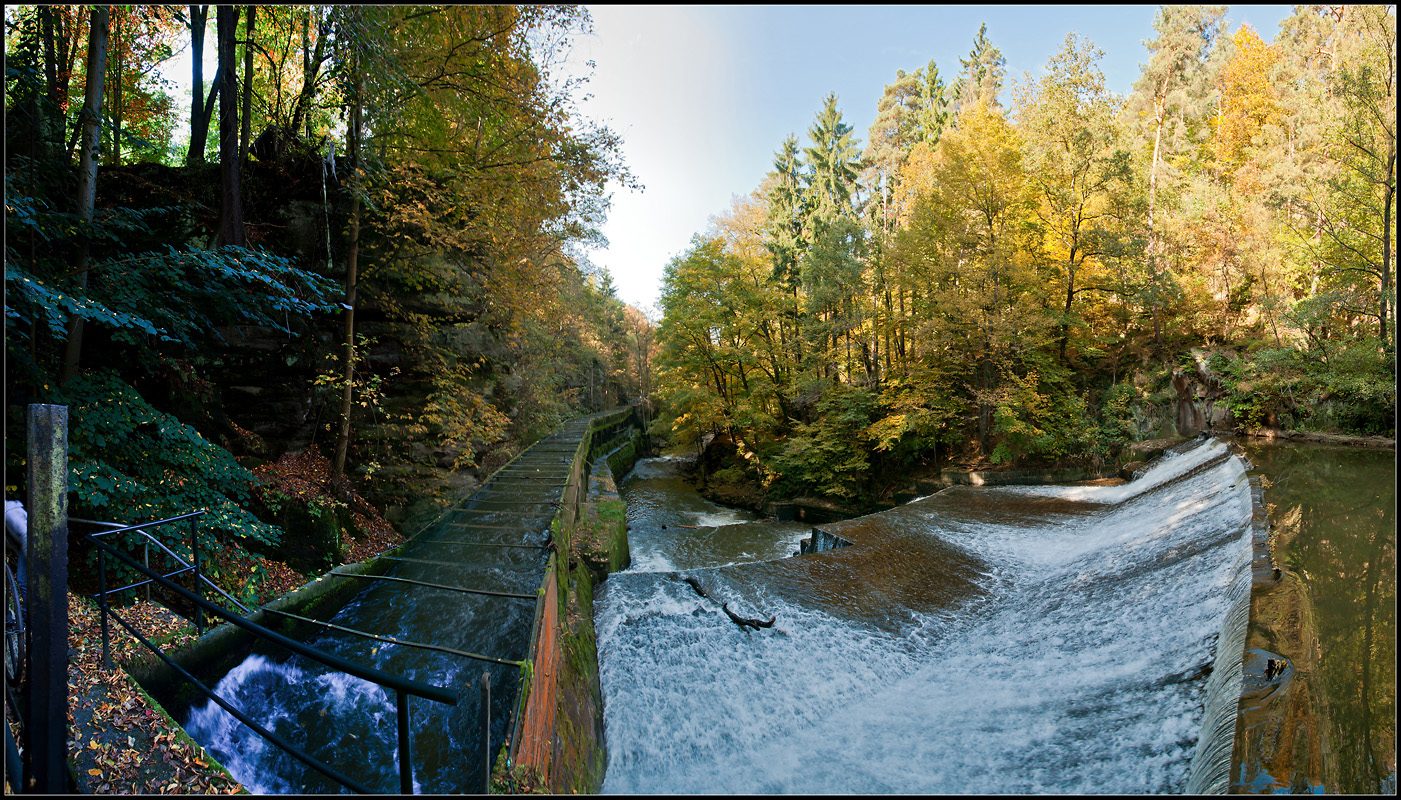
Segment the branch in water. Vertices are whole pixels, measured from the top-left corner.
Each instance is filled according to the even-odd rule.
[[[776,621],[776,616],[772,617],[767,621],[741,617],[730,611],[726,603],[722,603],[722,609],[731,620],[743,630],[747,628],[759,629],[772,627]],[[686,577],[682,579],[691,586],[701,598],[712,599],[701,586],[698,580],[692,577]]]
[[[722,603],[722,608],[730,619],[734,622],[742,629],[746,627],[751,627],[756,630],[760,628],[770,628],[776,621],[776,616],[772,617],[767,621],[740,617],[729,610],[726,603]]]

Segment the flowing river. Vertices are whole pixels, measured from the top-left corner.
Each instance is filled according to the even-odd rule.
[[[1165,458],[1139,480],[1123,486],[953,488],[881,514],[824,527],[852,546],[791,558],[809,526],[759,521],[752,515],[710,504],[679,480],[676,461],[641,461],[619,487],[628,509],[634,565],[605,582],[596,606],[609,759],[604,791],[628,793],[1037,793],[1178,792],[1190,790],[1204,717],[1234,722],[1235,697],[1212,698],[1208,690],[1217,640],[1248,588],[1252,503],[1243,463],[1214,440]],[[732,622],[722,605],[741,618],[775,622],[770,628],[746,628]]]
[[[1252,501],[1245,465],[1219,441],[1201,441],[1163,458],[1136,481],[1122,486],[956,487],[876,515],[824,526],[839,547],[794,557],[811,525],[767,521],[705,500],[680,478],[680,462],[664,458],[641,461],[619,486],[628,507],[633,566],[602,583],[595,606],[609,761],[603,790],[622,793],[1155,793],[1224,789],[1223,755],[1229,760],[1250,577]],[[1282,537],[1275,554],[1305,582],[1313,607],[1314,688],[1321,700],[1326,756],[1321,783],[1287,787],[1264,772],[1236,777],[1265,790],[1395,792],[1395,453],[1288,445],[1247,445]],[[382,689],[293,658],[257,651],[220,681],[220,689],[303,746],[386,792],[396,787],[393,703]],[[523,658],[531,604],[426,589],[412,599],[378,588],[361,594],[332,618],[411,640],[436,630],[448,645]],[[214,707],[193,708],[186,727],[256,792],[335,792],[340,788],[294,764]],[[470,735],[478,720],[471,704],[452,709],[415,703],[415,790],[458,793],[482,780]],[[484,666],[458,657],[364,643],[326,632],[315,644],[399,674],[469,689]],[[523,549],[473,568],[472,582],[507,591],[532,592],[543,553]],[[420,554],[438,561],[469,561],[447,541]],[[506,737],[504,692],[491,719],[493,748]],[[496,687],[517,679],[514,666],[490,665]],[[422,578],[434,567],[407,562],[395,568]],[[480,516],[469,520],[479,538],[491,532]],[[1216,661],[1217,647],[1237,657]]]

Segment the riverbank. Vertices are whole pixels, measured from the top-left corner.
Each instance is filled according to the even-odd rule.
[[[954,485],[1001,485],[1085,482],[1132,478],[1134,473],[1167,449],[1195,437],[1189,435],[1142,440],[1125,445],[1117,459],[1096,465],[1081,458],[1063,459],[1028,468],[992,464],[986,459],[954,461],[945,466],[916,464],[900,470],[888,470],[865,496],[845,503],[822,497],[773,495],[723,454],[710,447],[700,456],[690,456],[686,475],[703,497],[714,502],[777,518],[821,522],[844,519],[880,511]],[[1231,431],[1205,431],[1210,435],[1237,441],[1259,440],[1300,442],[1351,447],[1396,450],[1396,438],[1268,428],[1244,428]]]
[[[1369,447],[1396,450],[1396,439],[1378,436],[1364,436],[1304,431],[1293,431],[1261,428],[1263,429],[1248,429],[1233,435],[1242,438],[1257,438],[1272,441],[1292,441],[1355,447]]]

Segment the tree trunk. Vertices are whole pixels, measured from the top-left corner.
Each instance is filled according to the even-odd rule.
[[[324,47],[328,32],[325,26],[319,18],[316,25],[317,37],[314,49],[310,46],[307,38],[310,32],[310,9],[303,30],[303,83],[294,107],[291,128],[294,132],[300,131],[305,124],[307,138],[312,137],[311,122],[311,104],[324,54]]]
[[[47,6],[40,6],[39,11],[44,58],[45,84],[47,107],[42,110],[41,122],[42,158],[47,161],[53,159],[57,156],[58,145],[62,140],[63,121],[59,109],[57,90],[57,59],[53,18],[54,10]]]
[[[977,400],[978,404],[978,420],[979,452],[981,456],[987,456],[989,452],[989,440],[991,429],[992,408],[988,399],[991,391],[991,362],[988,354],[983,354],[980,358],[978,373],[979,396]]]
[[[356,86],[349,133],[349,153],[353,172],[351,179],[352,205],[350,219],[350,239],[347,257],[345,292],[344,326],[345,330],[341,422],[336,441],[330,480],[334,491],[344,473],[351,428],[351,417],[353,405],[353,384],[355,357],[354,322],[361,213],[361,203],[358,191],[361,142],[361,103],[363,87],[363,76],[359,71],[358,58],[356,67]]]
[[[238,118],[235,55],[238,9],[233,6],[219,6],[217,11],[219,54],[220,90],[220,123],[219,127],[221,188],[221,214],[220,241],[222,245],[244,245],[246,241],[241,204],[241,191],[238,155]]]
[[[1393,240],[1391,229],[1395,198],[1395,138],[1391,142],[1386,169],[1386,177],[1382,185],[1384,194],[1382,227],[1381,234],[1383,252],[1380,281],[1380,336],[1384,353],[1388,356],[1387,361],[1394,367],[1395,345],[1389,344],[1388,329],[1388,299],[1391,292],[1393,279],[1391,269],[1393,254]]]
[[[1154,334],[1154,347],[1156,351],[1161,346],[1160,301],[1158,294],[1158,276],[1156,263],[1157,245],[1155,226],[1155,206],[1157,173],[1160,160],[1160,146],[1162,129],[1164,124],[1164,108],[1167,79],[1165,76],[1157,103],[1155,136],[1152,165],[1150,169],[1148,207],[1148,240],[1146,249],[1148,261],[1151,290],[1152,322]]]
[[[208,5],[190,5],[190,22],[192,37],[192,75],[191,138],[185,161],[187,166],[196,166],[204,163],[204,156],[215,99],[221,85],[222,71],[217,72],[207,99],[204,99],[203,58]]]
[[[241,133],[239,149],[239,160],[240,168],[246,167],[251,134],[251,106],[253,63],[253,42],[256,6],[246,6],[243,82],[241,125]]]
[[[109,82],[108,115],[112,121],[111,132],[111,146],[109,164],[114,166],[121,164],[121,130],[124,113],[122,84],[121,79],[123,65],[121,61],[121,52],[122,18],[120,14],[113,20],[109,21],[109,64],[111,68],[113,80]]]
[[[301,95],[305,93],[311,71],[312,57],[312,48],[310,36],[312,8],[309,6],[304,9],[302,20],[302,64],[303,68],[302,75],[303,83],[297,101],[294,105],[292,128],[293,132],[299,132],[301,125],[297,110],[301,103]],[[306,137],[311,138],[309,129]]]
[[[100,122],[107,54],[107,42],[110,11],[109,7],[97,6],[92,9],[91,15],[84,108],[82,116],[82,133],[79,180],[76,208],[78,216],[85,221],[92,219],[95,196],[98,151],[100,140]],[[66,383],[76,374],[79,365],[83,336],[83,319],[76,315],[70,319],[61,382]],[[85,240],[81,248],[75,280],[80,288],[86,288],[88,281],[89,243]]]
[[[55,45],[56,69],[55,82],[51,95],[57,122],[55,147],[63,149],[65,163],[71,163],[82,131],[81,120],[76,127],[65,148],[66,124],[65,114],[72,76],[75,70],[78,47],[75,43],[79,35],[78,29],[82,11],[75,7],[50,7],[55,26]]]
[[[1065,319],[1061,323],[1061,333],[1059,341],[1059,361],[1065,365],[1070,328],[1069,316],[1072,308],[1075,291],[1075,282],[1076,266],[1074,262],[1076,252],[1072,249],[1067,266],[1067,289],[1064,308]]]

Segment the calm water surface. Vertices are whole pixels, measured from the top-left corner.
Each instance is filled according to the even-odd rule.
[[[1397,785],[1395,734],[1396,710],[1396,541],[1396,457],[1394,451],[1289,443],[1265,443],[1243,442],[1256,472],[1270,481],[1265,494],[1273,524],[1293,533],[1286,548],[1276,550],[1276,557],[1303,580],[1313,606],[1318,638],[1319,682],[1330,716],[1325,761],[1329,793],[1395,793]]]

